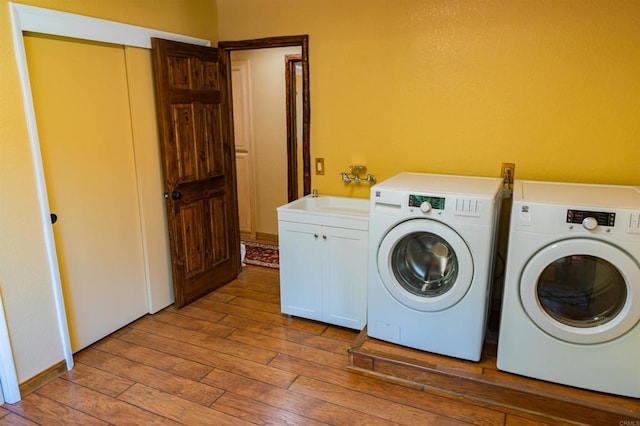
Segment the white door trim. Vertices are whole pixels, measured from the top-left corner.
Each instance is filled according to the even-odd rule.
[[[74,367],[59,270],[52,228],[38,134],[22,32],[26,31],[150,49],[152,37],[162,38],[210,47],[210,41],[162,31],[74,14],[9,2],[14,48],[23,97],[25,115],[29,137],[40,209],[41,221],[53,289],[60,334],[67,369]],[[0,314],[0,379],[5,401],[13,404],[21,399],[13,354],[11,349],[8,329],[5,316]]]

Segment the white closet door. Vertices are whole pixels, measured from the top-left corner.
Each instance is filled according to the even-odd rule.
[[[138,202],[124,50],[122,46],[93,43],[55,37],[27,35],[25,43],[50,206],[59,219],[53,226],[73,352],[80,350],[148,312],[139,206]]]
[[[256,208],[252,173],[253,167],[251,113],[251,95],[249,73],[249,60],[232,60],[232,81],[234,128],[236,159],[238,210],[240,231],[244,236],[255,237],[255,216],[254,212]]]

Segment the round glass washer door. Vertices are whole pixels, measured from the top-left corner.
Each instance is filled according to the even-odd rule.
[[[523,307],[530,318],[540,329],[554,337],[568,342],[582,344],[594,344],[606,342],[621,336],[637,324],[640,319],[640,266],[624,251],[608,243],[598,240],[577,238],[557,242],[547,246],[535,254],[524,267],[520,284],[520,296]]]
[[[451,228],[439,222],[428,219],[411,219],[397,225],[386,234],[379,246],[377,256],[378,272],[385,287],[394,298],[408,307],[425,312],[438,311],[451,307],[461,300],[470,288],[473,276],[473,261],[470,251],[463,239]]]

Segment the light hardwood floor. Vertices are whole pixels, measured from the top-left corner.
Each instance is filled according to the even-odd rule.
[[[23,425],[72,425],[133,425],[178,424],[201,425],[243,424],[430,425],[481,424],[486,425],[539,425],[543,422],[534,415],[517,415],[463,396],[429,391],[412,386],[393,383],[348,370],[347,349],[357,336],[358,332],[311,321],[285,316],[280,313],[278,270],[247,265],[238,279],[180,310],[170,307],[156,314],[144,317],[75,355],[75,367],[27,396],[19,403],[0,406],[0,424]]]

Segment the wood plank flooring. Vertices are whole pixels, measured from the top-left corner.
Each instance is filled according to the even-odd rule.
[[[438,392],[456,394],[495,406],[506,412],[518,413],[524,410],[544,418],[582,424],[615,425],[624,421],[640,425],[640,400],[541,381],[500,371],[496,367],[497,348],[495,344],[486,343],[480,362],[473,362],[453,358],[400,346],[368,337],[365,328],[349,349],[349,369],[396,382],[409,383]]]
[[[465,425],[472,424],[521,426],[547,424],[556,425],[577,424],[529,412],[526,400],[512,401],[508,408],[455,393],[444,392],[410,383],[396,383],[349,370],[347,352],[359,332],[280,314],[279,301],[279,276],[277,270],[247,265],[238,279],[180,310],[170,307],[156,314],[144,317],[75,355],[75,367],[14,404],[4,404],[0,409],[0,425],[157,425],[174,424],[203,425],[249,424],[342,425]]]

